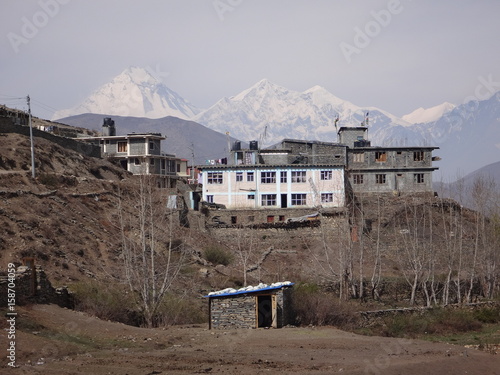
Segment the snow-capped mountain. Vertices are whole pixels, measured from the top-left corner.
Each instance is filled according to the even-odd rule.
[[[184,99],[178,94],[159,81],[145,69],[136,67],[130,67],[117,76],[110,82],[102,86],[95,91],[82,103],[74,108],[57,111],[52,118],[57,119],[80,114],[88,113],[153,118],[161,118],[167,116],[173,116],[185,119],[189,119],[198,113],[199,109]]]
[[[408,122],[413,124],[418,123],[426,123],[438,120],[440,118],[445,114],[449,112],[455,108],[456,105],[446,102],[439,105],[429,108],[425,109],[421,107],[406,115],[402,116],[402,119]]]
[[[303,92],[292,91],[264,79],[251,87],[232,97],[219,100],[216,104],[194,117],[193,120],[221,132],[229,132],[234,137],[244,140],[259,140],[268,145],[279,141],[284,138],[290,138],[314,140],[336,141],[337,137],[335,123],[335,119],[339,116],[338,126],[349,126],[358,125],[364,121],[367,112],[369,112],[370,125],[377,129],[389,124],[403,126],[409,126],[410,124],[384,111],[373,107],[362,108],[335,96],[320,86],[315,86]]]

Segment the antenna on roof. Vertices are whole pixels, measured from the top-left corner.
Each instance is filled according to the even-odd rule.
[[[364,118],[363,122],[361,122],[361,126],[368,126],[369,124],[369,112],[366,112],[366,114]]]

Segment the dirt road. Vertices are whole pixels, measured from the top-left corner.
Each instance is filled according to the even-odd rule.
[[[237,374],[411,374],[500,374],[500,356],[452,345],[413,340],[361,336],[327,327],[210,331],[205,326],[175,327],[164,329],[144,329],[100,320],[84,314],[50,305],[37,305],[27,309],[20,310],[17,323],[16,346],[16,364],[20,367],[4,373],[27,374],[117,374],[139,375],[154,374],[210,374],[214,373]],[[1,331],[2,352],[7,341],[6,330]],[[2,369],[7,368],[7,358],[1,358]]]

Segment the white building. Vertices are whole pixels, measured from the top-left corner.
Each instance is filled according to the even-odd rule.
[[[222,205],[229,209],[289,208],[336,207],[343,207],[345,203],[344,165],[340,163],[318,164],[279,164],[269,163],[273,160],[285,161],[289,151],[281,149],[274,151],[250,149],[233,151],[234,165],[217,164],[197,167],[202,171],[201,182],[203,186],[202,200],[211,203]]]

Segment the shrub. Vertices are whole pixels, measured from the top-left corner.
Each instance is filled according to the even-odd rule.
[[[232,259],[232,255],[228,252],[221,248],[214,246],[208,248],[204,250],[205,259],[210,262],[216,265],[221,264],[225,266],[229,265],[231,263]]]
[[[341,302],[332,295],[321,291],[318,285],[307,283],[295,285],[293,296],[293,309],[296,315],[296,323],[302,325],[331,325],[347,329],[351,329],[355,327],[359,317],[354,308],[349,303]]]
[[[73,284],[69,289],[74,293],[75,305],[75,309],[95,316],[101,319],[107,320],[118,321],[123,323],[137,325],[138,322],[133,318],[134,300],[127,291],[124,286],[110,283],[100,283],[96,281],[86,281]]]
[[[165,326],[183,324],[192,324],[207,323],[207,317],[205,311],[205,307],[199,301],[180,296],[178,296],[171,294],[165,296],[156,315],[154,325],[157,326]]]
[[[38,177],[38,181],[43,184],[47,186],[47,187],[56,188],[59,186],[59,180],[57,176],[52,174],[48,174],[46,173],[44,174],[40,174]]]
[[[481,322],[476,319],[474,312],[467,310],[460,310],[436,308],[422,314],[423,315],[408,314],[389,317],[384,319],[385,324],[381,334],[386,336],[395,337],[415,337],[426,334],[447,334],[479,330],[482,326]]]
[[[496,306],[498,307],[488,307],[482,308],[474,312],[474,315],[477,320],[483,323],[496,323],[500,322],[500,307]]]

